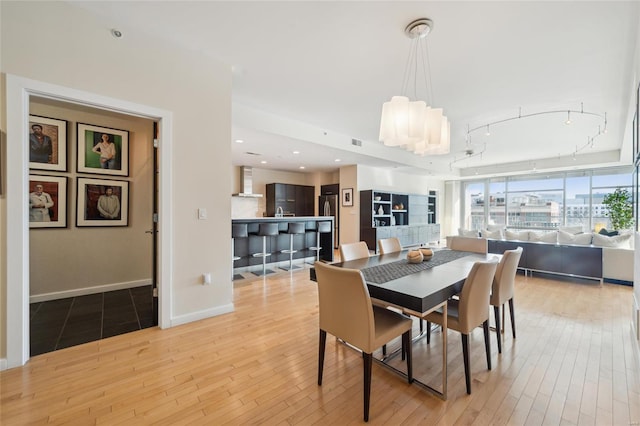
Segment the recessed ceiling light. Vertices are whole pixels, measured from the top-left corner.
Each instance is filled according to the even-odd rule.
[[[242,143],[245,141],[241,139],[236,139],[235,142],[238,143]]]
[[[262,160],[261,163],[262,164],[267,164],[267,161],[266,160]]]
[[[299,169],[305,169],[305,166],[299,166]]]
[[[296,155],[300,153],[299,151],[293,151],[293,154]]]
[[[333,161],[337,162],[341,162],[341,159],[338,158]]]

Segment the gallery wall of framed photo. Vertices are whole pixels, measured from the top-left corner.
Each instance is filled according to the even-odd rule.
[[[152,252],[151,239],[147,231],[153,227],[153,120],[146,119],[53,100],[32,98],[30,105],[28,141],[30,145],[29,199],[31,295],[118,283],[137,282],[151,278]]]

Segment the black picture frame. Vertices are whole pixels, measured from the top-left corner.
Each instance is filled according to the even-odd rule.
[[[76,227],[124,227],[128,226],[129,195],[129,182],[120,180],[100,179],[77,177],[77,184],[76,211]],[[112,194],[107,193],[110,187],[112,191]],[[108,201],[110,197],[115,197],[112,201]]]
[[[342,198],[342,206],[349,207],[354,205],[353,196],[353,188],[344,188],[346,189],[342,189],[341,195],[342,194],[341,200]]]
[[[77,173],[84,173],[99,174],[117,176],[128,176],[129,172],[129,131],[105,127],[83,123],[77,123]],[[104,138],[108,142],[107,146],[111,146],[115,153],[115,156],[106,161],[108,152],[99,148]]]
[[[68,122],[65,120],[35,115],[29,115],[29,132],[28,136],[29,152],[29,168],[32,170],[41,170],[67,172],[67,128]],[[39,126],[40,132],[36,132]]]
[[[67,228],[67,220],[68,214],[67,210],[68,178],[63,176],[34,175],[32,173],[29,177],[29,229],[57,228]],[[36,188],[41,185],[41,192]]]

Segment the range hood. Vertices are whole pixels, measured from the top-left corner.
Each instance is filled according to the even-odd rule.
[[[259,198],[264,196],[261,194],[254,194],[252,189],[253,183],[253,177],[252,179],[253,172],[252,167],[246,166],[241,166],[240,168],[241,172],[240,181],[241,192],[231,195],[238,197],[248,197]]]

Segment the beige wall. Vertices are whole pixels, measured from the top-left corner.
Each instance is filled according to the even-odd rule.
[[[6,254],[7,244],[7,223],[5,219],[7,215],[6,190],[6,165],[5,167],[7,137],[6,132],[6,114],[1,111],[5,111],[6,99],[6,79],[4,74],[0,74],[0,115],[0,369],[5,368],[5,360],[7,352],[6,347],[6,337],[5,333],[7,321],[6,311],[7,299],[7,258]],[[0,24],[2,23],[0,14]]]
[[[126,287],[152,283],[152,237],[144,231],[152,229],[153,189],[153,159],[152,155],[153,121],[83,106],[44,99],[34,98],[30,103],[30,114],[63,120],[67,120],[67,172],[31,171],[38,174],[64,176],[68,178],[67,211],[67,229],[52,229],[36,228],[30,230],[30,295],[38,300],[68,297],[78,291],[84,294],[103,291],[103,286],[119,285]],[[77,162],[76,123],[87,123],[99,126],[129,131],[129,177],[76,173]],[[129,210],[127,227],[81,228],[76,227],[77,176],[124,181],[129,182]]]
[[[126,35],[121,39],[114,39],[109,32],[112,25],[67,2],[1,2],[0,25],[1,72],[169,111],[172,119],[172,150],[166,153],[160,146],[160,154],[171,157],[171,171],[161,170],[161,174],[170,172],[173,197],[170,201],[173,228],[170,237],[172,254],[170,269],[170,293],[160,297],[170,297],[170,321],[175,324],[213,315],[232,308],[231,258],[230,245],[219,242],[230,241],[230,197],[231,177],[228,170],[231,159],[231,71],[229,66],[201,54],[174,48],[168,43],[150,39],[133,28],[120,28]],[[0,358],[6,357],[6,251],[7,207],[3,198],[0,205],[2,256],[0,263],[5,263],[0,280],[0,291],[3,295],[0,310]],[[6,144],[23,143],[23,135],[7,134]],[[2,132],[6,132],[6,110],[8,106],[3,102],[0,115]],[[212,273],[212,285],[202,286],[201,273]],[[197,220],[197,208],[207,208],[208,220]]]
[[[342,191],[340,199],[340,209],[339,240],[340,244],[351,243],[360,241],[359,230],[359,211],[360,207],[359,196],[358,166],[348,166],[340,168],[340,190],[348,188],[353,188],[353,206],[349,207],[342,206]]]

